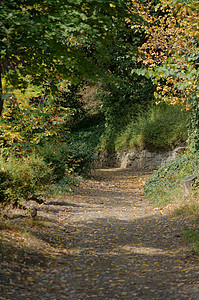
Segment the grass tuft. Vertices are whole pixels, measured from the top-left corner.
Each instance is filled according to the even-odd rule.
[[[199,255],[199,228],[197,228],[194,226],[192,227],[185,227],[183,235],[184,235],[184,237],[187,242],[192,244],[192,252],[195,254]]]
[[[179,107],[175,107],[170,105],[160,104],[162,105],[153,106],[152,108],[145,112],[140,113],[137,117],[132,120],[125,129],[120,131],[120,134],[116,138],[116,151],[127,150],[135,148],[139,150],[146,149],[155,151],[156,150],[163,150],[172,149],[177,146],[180,142],[186,141],[187,137],[186,117],[186,113],[182,111]]]

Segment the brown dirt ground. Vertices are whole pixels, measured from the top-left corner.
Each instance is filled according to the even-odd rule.
[[[33,300],[44,299],[72,299],[76,300],[93,299],[161,299],[199,299],[199,265],[198,258],[192,254],[189,246],[185,244],[182,235],[182,229],[186,222],[182,217],[173,215],[171,207],[155,208],[143,197],[143,186],[149,174],[117,169],[106,169],[104,170],[97,170],[92,179],[82,182],[73,195],[68,195],[63,199],[48,199],[45,204],[37,205],[38,215],[35,220],[30,218],[28,211],[18,210],[11,210],[7,212],[7,225],[1,227],[1,250],[0,299],[29,299]]]

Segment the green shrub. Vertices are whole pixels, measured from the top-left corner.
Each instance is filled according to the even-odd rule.
[[[85,118],[74,127],[72,129],[69,137],[68,138],[69,142],[72,143],[75,141],[77,141],[80,143],[86,144],[89,149],[93,151],[98,147],[100,143],[101,137],[105,129],[105,122],[103,114],[98,113],[94,113],[93,115],[88,114]]]
[[[72,141],[69,143],[64,143],[55,145],[53,144],[51,145],[48,143],[39,149],[39,152],[47,163],[50,163],[54,169],[53,173],[54,181],[58,182],[58,181],[62,179],[67,175],[71,173],[76,173],[79,175],[85,175],[90,171],[93,166],[94,158],[94,153],[90,147],[85,143],[77,141]]]
[[[154,106],[146,112],[140,113],[117,137],[115,142],[117,151],[126,150],[134,148],[142,149],[145,148],[151,150],[172,149],[182,141],[186,141],[187,137],[187,132],[186,121],[187,117],[185,112],[182,111],[179,107],[171,106],[164,104],[159,104],[161,105]]]
[[[80,175],[87,175],[89,172],[94,166],[94,152],[86,143],[76,142],[74,141],[69,144],[65,144],[63,148],[63,153],[64,155],[68,155],[67,166],[70,170],[71,167],[74,171],[74,172]]]
[[[11,203],[16,205],[22,200],[27,200],[39,195],[41,192],[43,185],[51,183],[53,171],[52,167],[44,162],[43,158],[37,155],[31,154],[32,155],[21,158],[17,158],[13,155],[6,158],[1,155],[0,166],[0,202],[4,204]]]
[[[74,186],[77,186],[81,180],[81,177],[78,176],[74,174],[68,174],[61,178],[58,182],[55,182],[55,180],[52,184],[45,189],[45,196],[48,197],[63,198],[64,195],[73,193],[74,189]]]
[[[13,94],[19,92],[15,89],[5,102],[5,106],[0,121],[0,146],[6,147],[9,152],[21,155],[34,151],[36,145],[40,145],[45,141],[53,140],[56,141],[58,137],[62,138],[64,134],[68,131],[68,123],[72,113],[72,109],[57,105],[57,98],[54,94],[53,98],[47,93],[44,100],[42,94],[37,94],[37,97],[33,97],[29,100],[29,93],[25,96],[17,97]],[[41,92],[40,88],[32,87],[30,89],[35,89]]]
[[[49,164],[51,164],[53,168],[53,181],[57,182],[58,181],[65,176],[66,168],[65,162],[63,156],[61,152],[61,146],[59,147],[58,145],[54,144],[46,143],[43,147],[39,147],[38,149],[39,155],[41,155],[46,163]]]
[[[181,182],[184,177],[194,174],[199,178],[199,152],[191,153],[186,153],[178,157],[177,159],[163,165],[158,170],[153,173],[144,187],[147,198],[156,204],[162,204],[171,202],[176,194],[178,197],[182,197],[183,191],[181,186]],[[198,178],[195,185],[198,185]]]

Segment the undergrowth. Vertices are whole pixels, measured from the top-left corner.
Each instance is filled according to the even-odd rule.
[[[28,156],[21,157],[17,157],[14,155],[9,155],[9,157],[4,157],[3,151],[0,160],[0,202],[4,205],[11,203],[15,206],[21,201],[26,200],[40,196],[42,195],[43,186],[50,183],[52,179],[53,169],[51,165],[46,163],[43,159],[34,153]]]
[[[192,249],[191,247],[192,252],[199,255],[199,228],[196,226],[188,227],[187,225],[184,230],[184,237],[187,242],[192,244]]]
[[[96,151],[127,151],[133,149],[141,150],[146,149],[154,151],[173,149],[180,144],[184,143],[187,139],[188,134],[187,123],[187,113],[183,111],[178,107],[164,104],[157,105],[154,105],[145,111],[135,113],[130,120],[128,125],[120,125],[119,115],[117,121],[119,125],[117,129],[109,124],[106,124],[103,114],[98,113],[98,114],[89,115],[85,118],[73,128],[71,134],[70,132],[69,140],[74,141],[79,141],[83,142]]]
[[[144,187],[147,198],[156,205],[163,205],[185,197],[183,193],[183,189],[181,183],[182,179],[190,175],[197,174],[195,175],[199,176],[199,152],[191,153],[193,152],[186,153],[181,155],[176,159],[166,163],[153,173]],[[197,180],[195,181],[196,191],[195,191],[199,196],[198,185],[199,181],[197,176]]]
[[[0,159],[0,203],[4,206],[11,203],[15,206],[18,206],[22,201],[35,200],[45,197],[51,196],[62,195],[73,191],[73,187],[79,183],[81,176],[86,176],[93,167],[94,157],[94,153],[90,147],[87,144],[80,141],[70,141],[67,143],[51,144],[50,142],[46,142],[43,146],[39,146],[33,153],[24,155],[16,155],[16,153],[11,154],[5,149],[3,149]]]
[[[137,149],[160,150],[164,150],[171,149],[175,147],[187,139],[187,123],[186,119],[187,119],[186,113],[182,111],[179,107],[170,106],[165,104],[159,104],[161,105],[152,106],[149,110],[140,113],[135,117],[131,121],[126,128],[121,130],[119,135],[117,135],[115,144],[116,146],[116,151],[127,150],[137,148]]]
[[[190,153],[183,154],[176,159],[170,162],[165,164],[152,174],[148,181],[145,185],[144,188],[146,196],[153,204],[157,206],[169,204],[173,203],[175,210],[175,214],[182,215],[186,218],[193,221],[193,226],[189,227],[187,226],[184,230],[184,237],[187,242],[192,244],[192,252],[199,254],[199,152]],[[182,185],[182,179],[188,176],[195,174],[197,177],[195,181],[192,185],[190,192],[185,196]]]
[[[105,122],[103,114],[99,113],[94,113],[96,114],[89,114],[80,122],[75,126],[72,129],[70,134],[67,140],[71,143],[75,143],[73,142],[77,141],[80,143],[86,144],[88,148],[93,150],[94,151],[98,148],[101,142],[101,138],[103,133],[104,133],[105,127]]]

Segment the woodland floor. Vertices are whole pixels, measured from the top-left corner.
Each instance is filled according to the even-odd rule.
[[[38,216],[36,220],[31,219],[27,211],[19,210],[7,211],[7,225],[1,228],[1,252],[0,299],[29,299],[33,300],[42,299],[72,299],[76,300],[93,299],[159,299],[199,299],[199,262],[197,257],[192,254],[189,246],[185,244],[182,235],[183,226],[188,221],[179,216],[173,216],[172,207],[155,208],[144,199],[142,186],[149,174],[117,169],[106,169],[104,170],[97,170],[92,179],[84,181],[75,191],[74,195],[69,195],[62,199],[48,199],[46,203],[38,206]]]

